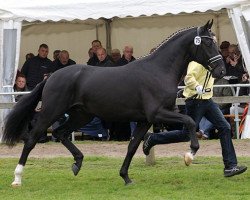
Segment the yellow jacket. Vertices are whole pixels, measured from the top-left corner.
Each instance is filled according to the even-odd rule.
[[[198,93],[196,91],[196,86],[201,85],[203,86],[205,81],[208,70],[207,70],[200,64],[196,62],[193,61],[189,63],[187,71],[187,75],[186,75],[184,80],[185,86],[183,94],[183,95],[188,98]],[[201,95],[199,95],[195,98],[200,99],[210,99],[213,95],[213,90],[214,78],[211,76],[205,88],[207,92]]]

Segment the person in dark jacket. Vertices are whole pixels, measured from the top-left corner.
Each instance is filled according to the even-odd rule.
[[[47,74],[51,72],[52,67],[52,61],[49,59],[47,57],[49,50],[48,46],[46,44],[42,44],[39,46],[38,55],[34,57],[27,60],[24,64],[21,70],[21,72],[26,78],[27,82],[27,86],[29,90],[32,90],[36,85],[42,81]]]
[[[58,58],[59,58],[59,53],[60,55],[61,50],[54,50],[53,55],[53,60],[54,58],[53,62],[54,61]]]
[[[100,41],[99,40],[95,40],[93,41],[92,42],[92,49],[93,53],[92,57],[90,57],[87,63],[89,65],[96,66],[99,61],[96,52],[97,54],[97,50],[102,47],[102,45]]]
[[[69,58],[69,54],[68,51],[64,50],[62,50],[59,54],[58,58],[52,62],[52,72],[54,72],[60,69],[70,65],[76,64],[77,63],[73,60]]]
[[[134,61],[135,59],[133,56],[133,47],[128,45],[124,47],[123,54],[122,58],[121,58],[116,62],[116,66],[120,66],[128,64],[130,62]]]
[[[110,135],[111,139],[121,141],[125,141],[130,139],[136,127],[136,122],[113,122],[110,129]],[[122,59],[121,57],[115,64],[117,67],[125,65],[135,60],[135,59],[133,56],[133,47],[128,45],[124,47]]]
[[[97,66],[107,67],[111,67],[115,65],[114,64],[111,60],[109,56],[108,56],[105,48],[100,48],[97,50],[97,54],[98,60]]]
[[[111,53],[111,57],[115,64],[120,58],[121,60],[121,54],[119,49],[112,49]]]
[[[227,58],[227,62],[230,64],[226,66],[226,76],[232,76],[232,77],[229,81],[230,84],[236,84],[241,82],[243,74],[247,73],[246,72],[245,67],[244,69],[244,64],[241,53],[237,45],[233,44],[232,44],[228,47],[228,51],[229,55]]]

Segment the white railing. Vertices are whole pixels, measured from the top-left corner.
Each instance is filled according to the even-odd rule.
[[[237,96],[239,95],[239,91],[241,87],[250,87],[250,84],[228,84],[226,85],[214,85],[214,87],[230,87],[232,90],[233,96],[219,97],[213,97],[213,99],[216,103],[220,104],[227,103],[233,103],[231,104],[235,107],[234,111],[235,113],[234,114],[235,118],[234,119],[236,127],[236,132],[237,140],[239,137],[239,124],[240,120],[239,116],[238,107],[240,103],[250,103],[250,96]],[[7,102],[1,103],[0,101],[0,109],[11,109],[15,104],[15,102]],[[14,100],[14,96],[27,94],[31,92],[27,91],[25,92],[12,92],[0,93],[0,95],[12,95]],[[185,105],[185,98],[177,98],[176,101],[176,105]],[[179,86],[178,89],[182,89],[186,86]],[[236,91],[233,89],[236,88]]]

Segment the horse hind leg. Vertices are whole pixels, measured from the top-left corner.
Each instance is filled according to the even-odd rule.
[[[69,117],[58,127],[54,130],[52,134],[58,139],[59,139],[64,146],[70,151],[74,158],[75,162],[72,166],[72,170],[74,175],[76,176],[80,170],[81,168],[84,156],[80,150],[69,140],[69,135],[75,130],[82,127],[86,124],[91,121],[93,117],[91,116],[83,115],[82,112],[78,112],[77,110],[72,110],[69,112]]]
[[[14,187],[16,187],[21,186],[22,180],[22,175],[24,167],[26,163],[28,157],[31,151],[35,146],[39,139],[42,135],[47,129],[48,125],[44,122],[38,121],[36,125],[30,132],[24,142],[24,145],[21,156],[19,160],[18,164],[15,169],[14,174],[15,177],[14,180],[11,185]]]

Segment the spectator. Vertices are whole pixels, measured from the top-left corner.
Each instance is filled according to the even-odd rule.
[[[88,52],[89,58],[92,58],[93,56],[93,49],[91,47]]]
[[[32,53],[28,53],[28,55],[27,53],[25,57],[27,62],[28,59],[29,61],[29,59],[34,57],[34,54]]]
[[[201,120],[200,124],[199,122],[199,132],[197,132],[197,134],[198,138],[207,139],[209,139],[211,130],[215,128],[213,124],[208,120],[204,117]],[[213,96],[216,97],[229,96],[233,96],[233,93],[231,88],[227,87],[215,87],[213,90]],[[220,109],[224,115],[230,113],[230,110],[231,104],[218,104]],[[223,78],[221,79],[215,79],[215,85],[224,85],[229,84],[228,80],[227,80]]]
[[[114,64],[110,59],[110,58],[107,54],[106,49],[105,49],[101,47],[101,49],[100,47],[97,51],[98,63],[95,65],[105,67],[114,66]]]
[[[110,135],[111,139],[117,140],[120,141],[125,141],[130,139],[136,127],[136,122],[113,122],[110,128]],[[133,47],[131,46],[125,46],[123,52],[123,56],[117,61],[116,66],[122,66],[127,64],[130,62],[134,61],[135,59],[133,56]]]
[[[186,111],[189,116],[195,121],[197,128],[199,124],[202,117],[205,116],[215,125],[217,129],[220,133],[220,140],[224,165],[224,176],[229,177],[240,174],[246,171],[248,167],[242,166],[237,166],[237,160],[236,155],[232,141],[231,134],[230,126],[228,122],[227,122],[218,106],[213,102],[212,97],[213,91],[212,91],[214,79],[208,75],[209,73],[203,66],[196,62],[190,62],[188,66],[187,74],[185,78],[185,87],[183,95],[188,98],[186,101]],[[143,146],[143,151],[147,156],[151,147],[157,144],[164,144],[182,142],[190,140],[188,132],[185,128],[184,130],[179,130],[161,133],[157,133],[151,134],[147,133],[145,136]],[[191,163],[193,159],[193,151],[185,162]],[[205,83],[207,78],[204,77],[209,77],[206,85]]]
[[[226,60],[229,55],[228,49],[230,45],[230,42],[226,41],[223,41],[220,46],[220,52],[223,58],[224,62],[226,62]]]
[[[229,83],[232,84],[236,84],[241,82],[243,74],[247,73],[246,72],[243,65],[244,65],[242,58],[241,52],[240,51],[237,45],[233,44],[232,44],[228,47],[228,51],[229,55],[227,58],[227,63],[229,63],[229,65],[226,65],[227,69],[226,76],[231,76],[230,80],[229,78]]]
[[[21,72],[26,78],[27,82],[27,86],[29,90],[32,90],[38,83],[42,81],[47,74],[51,72],[52,67],[52,61],[49,59],[47,57],[49,50],[48,46],[46,44],[42,44],[39,46],[38,55],[32,58],[31,58],[25,62],[21,70]]]
[[[64,50],[62,50],[59,54],[58,58],[52,62],[52,72],[53,72],[60,69],[70,65],[76,64],[77,63],[73,60],[69,58],[69,54],[68,51]]]
[[[133,47],[128,45],[124,47],[123,54],[122,58],[117,61],[116,65],[119,66],[125,65],[129,63],[130,62],[134,61],[135,59],[133,56]]]
[[[95,139],[96,138],[100,139],[104,141],[109,140],[109,135],[108,130],[104,127],[103,123],[98,117],[94,117],[94,119],[83,127],[83,128],[80,129],[81,132],[85,134],[90,136]]]
[[[102,45],[100,41],[99,40],[96,40],[92,41],[92,46],[93,56],[89,58],[89,59],[87,63],[89,65],[96,66],[99,61],[97,55],[97,50],[102,47]]]
[[[54,61],[59,58],[59,53],[60,55],[61,50],[55,50],[53,53],[53,57]]]
[[[114,63],[115,63],[121,58],[121,54],[119,49],[113,49],[111,52],[111,56]]]
[[[20,73],[19,73],[16,78],[15,83],[13,88],[14,90],[14,92],[19,92],[28,91],[28,89],[26,85],[26,79],[24,75]],[[16,102],[23,96],[21,95],[17,95],[15,98],[15,102]]]
[[[98,138],[102,140],[109,140],[109,135],[108,131],[104,125],[106,123],[97,117],[95,117],[92,121],[87,124],[82,128],[80,130],[84,133],[94,138]],[[89,65],[98,66],[106,67],[115,65],[112,62],[106,52],[106,49],[102,48],[101,45],[100,41],[93,41],[92,44],[93,53],[93,57],[90,58],[88,62],[88,64],[91,63],[93,63]]]

